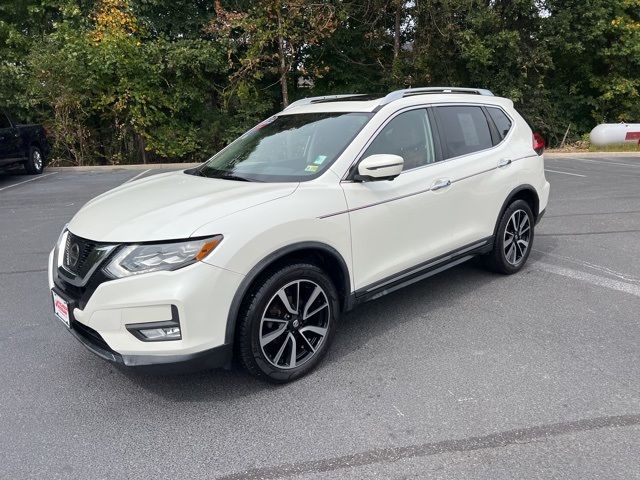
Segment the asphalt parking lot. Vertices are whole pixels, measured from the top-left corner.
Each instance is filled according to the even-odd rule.
[[[550,205],[536,232],[534,251],[524,271],[507,278],[485,272],[471,262],[362,306],[344,318],[328,357],[314,373],[292,384],[277,387],[261,383],[239,370],[206,372],[174,377],[148,376],[119,370],[86,351],[53,316],[46,278],[46,259],[62,227],[87,200],[138,175],[149,175],[159,171],[51,171],[38,178],[0,173],[0,478],[298,478],[303,479],[360,478],[640,478],[640,157],[604,156],[547,157],[547,177],[552,185]]]

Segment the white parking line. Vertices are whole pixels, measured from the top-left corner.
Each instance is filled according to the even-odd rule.
[[[606,277],[592,274],[568,268],[558,266],[539,261],[534,263],[534,266],[544,271],[558,275],[586,282],[598,286],[615,290],[640,297],[640,286],[625,282],[611,279]]]
[[[546,172],[556,173],[560,174],[564,174],[573,176],[582,177],[588,177],[585,175],[578,174],[566,172],[553,170],[549,169],[545,169]]]
[[[52,173],[45,174],[19,182],[15,184],[10,185],[0,188],[0,192],[1,191],[14,187],[30,182],[44,178],[48,176],[54,175],[60,172],[50,172]]]
[[[132,178],[123,183],[124,184],[130,183],[131,182],[139,178],[151,170],[152,169],[148,169],[136,175]]]
[[[534,248],[532,250],[540,253],[546,256],[550,256],[561,259],[574,264],[601,272],[618,278],[623,281],[631,283],[640,284],[640,277],[636,277],[629,274],[623,273],[598,264],[593,263],[571,257],[565,256]]]

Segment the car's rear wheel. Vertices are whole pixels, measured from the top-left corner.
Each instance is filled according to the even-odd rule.
[[[263,284],[257,286],[249,295],[247,304],[239,319],[238,338],[239,358],[244,367],[255,376],[274,382],[280,383],[290,381],[305,374],[315,367],[326,353],[331,342],[339,312],[339,304],[337,292],[330,278],[318,266],[300,263],[284,267],[270,275]]]
[[[515,200],[504,212],[499,223],[494,242],[493,250],[485,256],[485,262],[491,270],[504,274],[512,274],[518,272],[526,263],[532,247],[534,235],[534,216],[528,203],[523,200]]]
[[[44,169],[44,158],[41,151],[38,147],[31,147],[29,152],[29,156],[27,160],[24,164],[25,169],[28,174],[41,174]]]

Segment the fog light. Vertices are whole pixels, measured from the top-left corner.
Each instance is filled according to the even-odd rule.
[[[151,322],[128,324],[125,325],[126,329],[134,336],[138,339],[144,342],[182,340],[180,322],[177,306],[171,304],[171,320],[165,321]]]
[[[179,327],[169,327],[165,328],[159,328],[141,329],[139,330],[140,334],[148,340],[173,340],[181,338],[181,332]]]

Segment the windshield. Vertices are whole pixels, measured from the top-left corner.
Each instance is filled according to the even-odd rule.
[[[191,172],[196,175],[234,180],[270,182],[295,182],[308,180],[318,176],[331,165],[373,115],[369,113],[306,113],[271,117],[244,134],[201,166]]]

